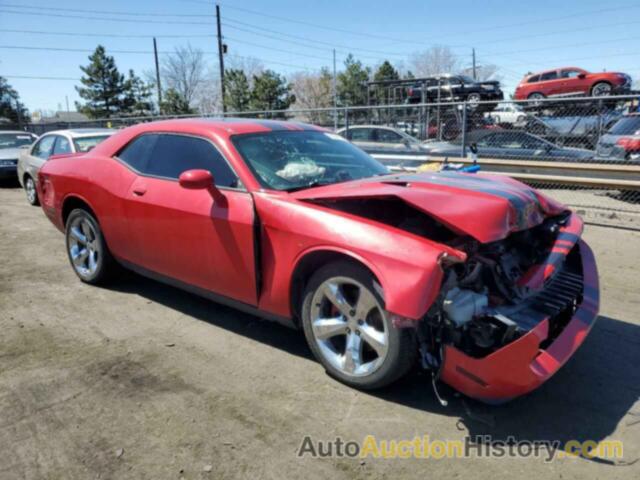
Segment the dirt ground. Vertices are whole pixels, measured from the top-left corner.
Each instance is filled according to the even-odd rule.
[[[469,435],[492,435],[494,439],[581,441],[612,439],[624,441],[624,461],[630,463],[640,457],[640,304],[638,273],[640,269],[640,233],[588,226],[585,236],[595,250],[601,272],[602,314],[588,339],[570,362],[540,390],[503,406],[491,407],[445,393],[451,404],[445,409],[435,399],[427,376],[417,372],[392,387],[376,393],[361,393],[333,381],[311,357],[301,334],[132,274],[107,289],[83,285],[73,274],[65,254],[63,237],[46,219],[40,209],[28,206],[21,189],[6,185],[0,188],[0,479],[257,478],[493,478],[640,478],[640,461],[630,466],[580,458],[560,459],[547,464],[540,458],[395,459],[297,458],[297,453],[304,437],[328,441],[337,437],[360,441],[370,433],[381,439],[410,439],[427,434],[431,439],[457,440]]]

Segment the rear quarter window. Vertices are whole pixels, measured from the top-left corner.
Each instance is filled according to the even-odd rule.
[[[527,83],[534,83],[539,81],[540,79],[540,75],[535,75],[531,77],[527,80]]]

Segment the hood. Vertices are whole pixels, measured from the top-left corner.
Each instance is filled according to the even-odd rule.
[[[481,85],[490,85],[498,87],[500,84],[500,82],[498,81],[478,81],[477,83]]]
[[[18,159],[20,155],[20,153],[22,149],[20,148],[8,148],[4,149],[0,149],[0,159]]]
[[[513,232],[531,228],[541,223],[546,217],[561,214],[566,208],[523,184],[507,177],[478,174],[468,174],[453,172],[391,175],[318,187],[299,191],[291,194],[295,199],[304,201],[396,197],[433,218],[459,234],[468,235],[483,243],[501,240]]]

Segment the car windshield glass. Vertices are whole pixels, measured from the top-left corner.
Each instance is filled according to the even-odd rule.
[[[613,135],[640,135],[640,116],[633,116],[620,119],[611,129],[609,133]]]
[[[19,148],[23,146],[27,146],[34,142],[34,137],[28,134],[0,134],[0,149]]]
[[[238,135],[232,137],[233,143],[261,185],[270,189],[291,191],[308,187],[364,178],[388,173],[387,168],[337,134],[315,131],[279,132]]]
[[[111,135],[100,135],[96,136],[76,138],[73,140],[76,148],[76,152],[87,152],[93,148],[98,144],[109,137]]]

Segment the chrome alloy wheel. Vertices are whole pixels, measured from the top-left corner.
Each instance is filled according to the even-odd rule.
[[[28,202],[33,205],[36,201],[37,199],[37,195],[36,188],[34,180],[30,177],[28,177],[25,182],[25,190]]]
[[[73,266],[77,273],[82,277],[89,277],[94,275],[102,258],[100,243],[93,225],[85,217],[76,217],[69,226],[68,247]]]
[[[372,374],[384,363],[389,347],[389,334],[385,318],[385,312],[371,291],[355,280],[344,277],[332,277],[323,282],[313,295],[311,306],[311,328],[314,339],[325,359],[335,368],[347,376],[361,377]]]
[[[611,92],[612,88],[610,84],[606,83],[598,83],[593,87],[592,92],[592,96],[607,96],[611,94]]]

